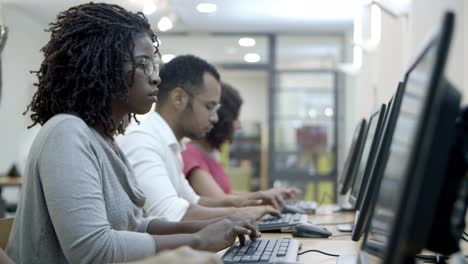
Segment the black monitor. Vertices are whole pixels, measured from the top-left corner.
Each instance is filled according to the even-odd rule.
[[[375,162],[373,164],[367,180],[362,188],[364,190],[359,208],[356,208],[357,210],[352,236],[352,240],[357,241],[360,239],[368,223],[375,198],[377,194],[377,187],[380,183],[383,172],[383,170],[388,159],[388,155],[389,149],[402,99],[404,90],[404,82],[399,82],[396,93],[389,102],[385,121],[382,130],[382,134],[377,149]]]
[[[358,208],[360,200],[361,191],[363,183],[368,176],[371,167],[375,158],[377,146],[379,141],[382,126],[385,115],[386,107],[384,103],[370,118],[369,121],[366,138],[362,152],[362,156],[360,160],[352,186],[349,201],[354,208]]]
[[[357,167],[359,163],[360,158],[362,151],[363,144],[365,137],[367,125],[366,119],[363,118],[358,124],[355,129],[353,136],[352,141],[341,175],[338,179],[338,192],[343,195],[347,193],[351,187]]]
[[[390,148],[389,157],[383,172],[375,205],[359,256],[359,263],[386,263],[391,264],[414,263],[414,256],[420,252],[426,245],[433,220],[436,214],[437,204],[445,178],[450,149],[455,133],[455,120],[459,110],[460,94],[445,82],[443,76],[444,67],[446,62],[454,23],[454,13],[447,13],[444,18],[442,28],[433,36],[408,72],[405,77],[405,89]]]

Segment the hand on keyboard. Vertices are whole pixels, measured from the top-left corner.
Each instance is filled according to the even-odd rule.
[[[281,209],[285,204],[284,200],[283,200],[281,192],[280,192],[275,189],[268,189],[270,190],[263,191],[259,191],[251,193],[248,197],[249,199],[254,200],[260,200],[262,204],[271,205],[275,208],[277,209]]]
[[[200,238],[200,242],[201,244],[199,248],[204,250],[216,252],[225,248],[232,245],[238,237],[241,244],[245,243],[245,235],[249,236],[251,240],[255,240],[262,235],[261,234],[256,225],[255,220],[251,219],[233,220],[235,221],[225,218],[224,219],[209,225],[196,233]]]
[[[279,217],[281,216],[281,212],[274,208],[270,206],[254,206],[252,207],[246,207],[236,209],[238,210],[235,216],[253,218],[257,220],[261,218],[265,215],[270,214],[270,215]]]

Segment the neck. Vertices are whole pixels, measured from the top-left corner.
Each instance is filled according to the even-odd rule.
[[[106,131],[102,123],[99,123],[94,127],[99,134],[103,137],[106,142],[112,143],[113,141],[113,136],[116,132],[116,128],[112,130],[108,131]],[[114,123],[116,127],[120,124],[123,120],[127,113],[122,111],[117,111],[113,109],[117,109],[119,108],[113,106],[112,109],[112,113],[110,117],[111,119]]]
[[[182,130],[178,124],[177,119],[178,119],[175,113],[175,112],[163,107],[157,107],[156,111],[158,112],[158,113],[165,121],[169,126],[174,134],[178,142],[179,142],[183,139],[184,135],[183,131]]]

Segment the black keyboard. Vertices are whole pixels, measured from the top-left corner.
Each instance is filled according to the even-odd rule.
[[[293,227],[298,224],[305,223],[307,223],[307,215],[305,214],[283,214],[281,218],[275,217],[270,217],[264,218],[258,221],[257,223],[260,230],[261,231],[273,231],[273,230],[277,231],[279,230],[283,232],[291,232],[292,228]]]
[[[280,239],[258,239],[254,241],[247,240],[244,246],[240,246],[239,241],[226,252],[222,258],[223,262],[227,264],[236,263],[270,263],[283,261],[284,262],[296,262],[300,245],[298,241],[290,238],[284,238]]]

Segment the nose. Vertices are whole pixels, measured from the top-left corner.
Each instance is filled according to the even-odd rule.
[[[213,124],[218,122],[219,118],[217,112],[215,112],[211,115],[210,116],[210,122],[213,123]]]
[[[159,85],[161,83],[161,79],[158,74],[153,74],[150,76],[150,80],[151,84],[155,85]]]

